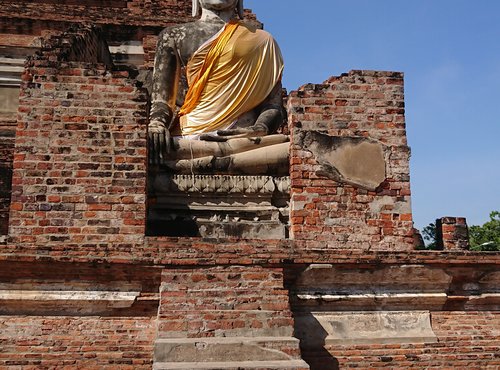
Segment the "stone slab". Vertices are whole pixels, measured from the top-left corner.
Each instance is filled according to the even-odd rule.
[[[60,291],[38,290],[0,290],[0,314],[36,314],[41,314],[92,315],[99,315],[108,313],[118,309],[130,308],[136,301],[141,292],[92,291]]]
[[[185,363],[188,362],[211,362],[252,361],[256,359],[260,361],[287,361],[293,359],[290,355],[283,352],[279,348],[293,348],[298,349],[299,343],[297,339],[290,337],[217,337],[213,338],[189,338],[159,339],[155,342],[154,357],[155,362]]]
[[[61,301],[61,303],[80,302],[104,302],[111,307],[120,308],[130,307],[141,293],[139,292],[123,292],[101,291],[47,291],[5,290],[0,290],[0,301],[55,301],[53,302]]]
[[[278,239],[285,239],[288,234],[288,205],[290,182],[289,177],[253,176],[202,175],[175,175],[160,173],[150,179],[150,201],[148,213],[148,236],[186,236],[208,238]]]
[[[441,310],[446,304],[448,297],[446,293],[380,293],[378,294],[367,293],[363,294],[296,294],[301,307],[307,307],[312,310],[321,308],[322,310],[337,311],[380,309],[390,310],[423,309]]]

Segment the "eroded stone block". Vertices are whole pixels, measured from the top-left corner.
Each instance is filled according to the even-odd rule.
[[[436,342],[437,338],[431,327],[430,313],[426,311],[383,311],[381,312],[351,312],[320,314],[313,314],[296,318],[296,326],[299,332],[298,336],[305,347],[321,345],[348,344],[369,344],[398,343],[423,343]]]

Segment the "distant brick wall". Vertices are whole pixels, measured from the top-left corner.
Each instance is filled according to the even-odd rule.
[[[7,50],[7,55],[24,57],[40,46],[41,39],[49,34],[54,34],[64,32],[73,24],[89,24],[98,25],[107,41],[113,44],[131,41],[137,41],[142,42],[145,37],[159,34],[164,27],[191,21],[191,0],[163,0],[159,1],[141,0],[108,0],[104,1],[90,0],[79,1],[73,0],[23,0],[21,1],[0,1],[0,46],[11,46]]]
[[[432,327],[438,338],[438,343],[419,344],[415,343],[401,344],[352,345],[344,346],[328,346],[322,351],[303,352],[303,355],[311,365],[311,370],[330,369],[366,369],[371,368],[406,369],[410,368],[421,369],[427,368],[444,369],[500,369],[500,356],[498,350],[500,346],[499,332],[500,324],[500,314],[496,312],[433,312],[432,317]]]
[[[27,369],[54,368],[88,368],[111,369],[151,369],[156,318],[84,317],[29,316],[29,317],[0,316],[1,327],[0,334],[0,368],[16,368],[22,366]]]
[[[136,26],[164,26],[174,23],[182,23],[191,18],[191,0],[163,0],[159,1],[141,0],[114,0],[104,1],[92,0],[76,1],[72,0],[58,1],[47,0],[33,1],[0,1],[0,19],[4,17],[10,20],[14,14],[16,18],[45,21],[70,22],[84,22],[98,24],[110,24]]]
[[[466,250],[470,248],[468,228],[465,217],[444,217],[436,220],[436,233],[437,247],[446,250]]]
[[[24,83],[21,89],[14,161],[13,192],[11,208],[10,235],[14,241],[42,245],[47,242],[84,243],[115,243],[125,248],[142,242],[144,232],[146,159],[146,94],[137,88],[127,71],[109,71],[101,64],[85,64],[69,60],[73,56],[95,62],[98,54],[91,46],[97,47],[93,31],[87,29],[79,33],[69,33],[51,39],[42,52],[30,60],[23,76]],[[84,54],[74,42],[89,48]]]
[[[46,37],[41,44],[41,49],[37,52],[35,56],[28,58],[27,69],[24,74],[24,80],[28,82],[27,74],[38,79],[36,82],[57,82],[56,76],[60,73],[65,73],[69,66],[62,64],[68,62],[73,62],[82,63],[81,68],[97,68],[102,67],[98,64],[106,64],[109,68],[111,65],[111,58],[109,50],[101,32],[94,27],[73,25],[63,33],[59,33]],[[75,83],[86,83],[81,79],[77,81],[69,81]],[[85,76],[92,76],[88,72]],[[84,65],[84,63],[93,65],[92,66]],[[30,87],[36,86],[41,87],[37,85],[31,85]],[[40,71],[40,67],[45,68]]]
[[[293,239],[309,241],[307,248],[340,248],[344,247],[366,249],[413,249],[412,215],[410,208],[409,149],[407,145],[405,127],[403,74],[394,72],[353,71],[348,74],[332,78],[320,85],[306,85],[290,94],[288,104],[291,135],[291,231]],[[318,163],[300,141],[300,134],[313,131],[320,132],[331,137],[347,137],[369,138],[388,147],[389,152],[386,179],[376,191],[370,191],[334,181],[318,174]]]

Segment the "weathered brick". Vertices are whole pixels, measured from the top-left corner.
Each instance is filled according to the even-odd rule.
[[[349,248],[372,249],[411,249],[415,247],[404,236],[412,231],[411,223],[403,225],[397,224],[400,219],[398,211],[403,204],[409,211],[409,150],[406,144],[406,134],[404,128],[404,109],[391,108],[404,106],[402,74],[393,72],[359,71],[352,71],[348,74],[331,78],[322,85],[305,85],[296,91],[292,91],[288,100],[289,122],[292,139],[291,164],[290,174],[292,187],[291,194],[291,232],[293,238],[312,240],[317,235],[331,232],[330,223],[336,223],[334,234],[327,243],[319,241],[313,248],[341,248],[348,244]],[[367,192],[349,185],[338,183],[316,175],[319,165],[309,152],[303,149],[300,144],[294,146],[295,138],[310,130],[318,130],[333,136],[367,137],[381,142],[390,147],[391,153],[387,171],[393,174],[374,192]],[[388,124],[396,120],[402,122],[402,129],[396,133],[387,131]],[[411,221],[411,213],[406,213],[403,217],[405,221]],[[330,111],[332,115],[322,116],[315,113]],[[338,198],[331,198],[330,194],[343,194]],[[391,79],[391,84],[386,84],[387,76]],[[295,194],[301,194],[301,198],[297,199]],[[387,220],[378,224],[376,220]],[[313,193],[306,198],[303,194]],[[381,238],[372,238],[376,234]],[[340,224],[336,220],[342,220]]]
[[[13,193],[11,237],[15,240],[24,240],[24,233],[29,233],[29,228],[15,226],[23,224],[23,219],[32,219],[32,210],[44,211],[44,217],[71,227],[72,234],[66,235],[68,228],[46,228],[54,236],[37,233],[35,239],[40,243],[47,241],[68,243],[73,238],[80,240],[81,236],[75,233],[79,231],[89,240],[116,241],[123,239],[119,234],[122,227],[135,243],[138,239],[128,225],[144,226],[145,198],[125,198],[122,207],[114,209],[112,205],[123,202],[119,197],[113,197],[113,191],[120,189],[111,187],[110,179],[126,171],[121,184],[124,188],[145,190],[145,124],[137,121],[145,115],[145,94],[128,78],[128,74],[113,73],[113,86],[106,85],[110,74],[102,65],[89,66],[84,63],[63,61],[63,50],[75,48],[89,54],[88,58],[95,58],[94,48],[98,48],[99,38],[93,29],[83,29],[75,32],[51,37],[48,48],[27,64],[27,75],[42,76],[48,72],[43,63],[51,63],[51,73],[58,77],[49,85],[50,89],[66,92],[63,98],[43,95],[47,84],[24,84],[21,95],[38,99],[38,106],[59,106],[57,116],[64,124],[57,123],[53,108],[34,109],[32,101],[20,100],[20,112],[30,112],[30,117],[21,116],[18,123],[16,157],[15,155],[13,182],[21,191]],[[91,94],[95,94],[95,86],[107,86],[95,97],[101,101],[111,102],[110,109],[104,110],[90,106],[84,109],[77,109],[62,103],[69,95],[85,100]],[[131,165],[125,159],[120,165],[112,166],[112,157],[126,145],[118,143],[115,148],[109,139],[115,132],[133,138],[133,145],[128,145],[128,158],[135,158]],[[76,214],[87,211],[95,213],[96,218],[111,217],[114,223],[112,228],[85,228],[87,221]],[[110,118],[119,114],[125,119],[119,127],[103,125],[97,116],[104,118],[108,113]],[[36,178],[36,183],[47,183],[50,187],[34,186],[32,180]],[[79,84],[67,82],[69,78],[79,78]],[[21,197],[21,194],[38,194],[35,198]],[[23,143],[20,138],[29,137],[31,141]],[[31,153],[47,153],[51,151],[54,155],[40,155]],[[120,91],[120,97],[107,91]],[[48,124],[38,125],[42,117]],[[48,138],[59,138],[50,144]],[[103,212],[114,211],[105,217]]]

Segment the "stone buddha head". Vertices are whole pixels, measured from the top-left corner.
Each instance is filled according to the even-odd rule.
[[[192,5],[192,16],[196,17],[200,15],[201,9],[207,9],[215,11],[219,11],[231,9],[235,9],[236,14],[243,20],[244,7],[243,9],[243,0],[193,0]]]

